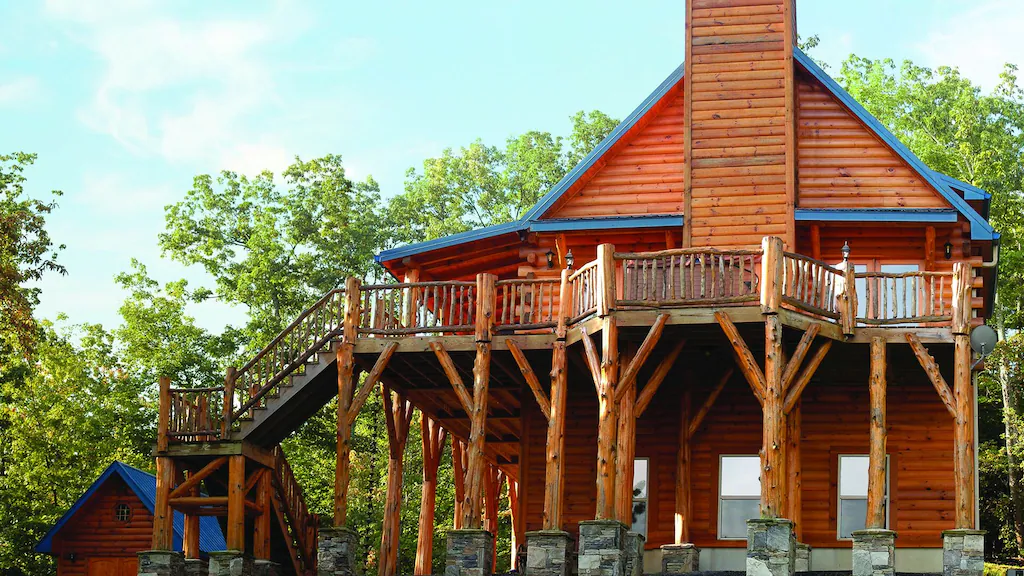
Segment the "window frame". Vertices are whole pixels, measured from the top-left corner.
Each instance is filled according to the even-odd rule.
[[[634,457],[634,468],[637,461],[644,461],[646,465],[647,476],[646,481],[646,495],[643,497],[632,496],[631,501],[631,515],[630,530],[635,532],[632,521],[632,510],[636,503],[640,501],[644,502],[646,506],[645,511],[645,525],[642,534],[646,540],[651,521],[651,498],[652,494],[651,485],[651,479],[652,473],[650,457]],[[635,491],[636,479],[634,474],[633,482]]]
[[[836,467],[836,535],[837,541],[849,542],[853,541],[853,537],[842,537],[842,500],[867,500],[867,496],[844,496],[841,489],[842,481],[842,462],[844,458],[856,457],[861,458],[870,458],[869,454],[840,452],[837,456]],[[886,453],[884,501],[885,515],[885,529],[889,529],[890,525],[891,498],[890,493],[891,484],[890,480],[891,462],[890,454]]]
[[[748,537],[723,536],[722,524],[723,506],[722,504],[724,500],[739,501],[741,500],[746,501],[752,500],[760,502],[760,493],[755,496],[724,496],[722,493],[722,466],[724,458],[754,458],[758,460],[760,467],[760,454],[721,453],[718,456],[719,463],[717,471],[718,478],[717,497],[717,530],[716,535],[718,540],[727,541],[746,541]],[[760,485],[760,474],[756,480]]]

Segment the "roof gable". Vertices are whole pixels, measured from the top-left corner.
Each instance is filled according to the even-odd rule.
[[[136,495],[146,508],[153,514],[156,491],[156,477],[151,474],[119,462],[115,461],[103,472],[71,507],[53,526],[34,548],[35,552],[48,554],[52,553],[53,539],[91,499],[113,475],[118,475]],[[225,549],[226,545],[219,523],[215,517],[205,516],[200,519],[200,550],[205,553]],[[184,514],[175,511],[173,524],[174,532],[174,548],[181,551],[184,529]]]

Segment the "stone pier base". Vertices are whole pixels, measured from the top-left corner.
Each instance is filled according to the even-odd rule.
[[[622,576],[626,574],[625,569],[626,526],[620,522],[612,520],[594,520],[579,522],[578,576]]]
[[[185,576],[185,562],[182,552],[153,550],[149,551],[138,552],[138,576]]]
[[[984,569],[984,531],[964,529],[943,531],[942,535],[943,539],[943,576],[982,576]]]
[[[490,576],[493,565],[494,536],[490,532],[480,529],[449,530],[447,539],[445,576]]]
[[[643,558],[645,537],[639,533],[627,531],[625,539],[624,554],[624,574],[627,576],[643,576]]]
[[[185,576],[207,576],[208,572],[208,561],[201,559],[187,558],[184,560],[185,564],[185,570],[184,572]]]
[[[753,519],[747,521],[747,529],[748,537],[747,546],[746,575],[751,576],[792,576],[795,572],[795,554],[796,544],[793,532],[793,522],[786,519]]]
[[[811,563],[810,559],[812,546],[797,541],[795,552],[795,562],[794,564],[796,573],[807,572],[811,571]]]
[[[852,558],[853,576],[895,576],[895,543],[896,533],[890,530],[882,529],[867,529],[852,532],[853,540]]]
[[[572,569],[571,563],[573,541],[571,535],[567,532],[556,530],[526,532],[527,554],[527,559],[525,570],[525,576],[570,576]]]
[[[208,572],[209,576],[254,576],[254,561],[252,557],[239,550],[211,551],[209,557]]]
[[[333,528],[322,528],[318,531],[317,554],[317,576],[356,576],[361,573],[361,566],[359,562],[359,540],[357,532],[345,527],[337,527]]]
[[[699,559],[700,549],[691,543],[664,545],[661,547],[662,553],[662,576],[679,576],[699,571]]]
[[[267,560],[257,559],[254,563],[254,576],[281,576],[281,566],[277,563]]]

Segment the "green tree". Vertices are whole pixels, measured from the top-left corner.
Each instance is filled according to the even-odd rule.
[[[503,148],[488,146],[479,140],[458,150],[448,148],[438,157],[425,160],[420,173],[414,168],[408,169],[405,192],[391,199],[388,218],[395,228],[394,239],[406,244],[445,236],[481,227],[513,221],[521,217],[574,166],[612,131],[618,122],[599,111],[581,112],[572,116],[572,131],[567,139],[554,136],[547,132],[531,131],[507,139]]]
[[[0,338],[13,340],[23,351],[29,349],[36,335],[36,325],[32,312],[38,301],[39,287],[26,287],[27,283],[40,280],[46,272],[66,273],[65,268],[56,262],[57,255],[45,226],[46,218],[57,206],[55,200],[47,202],[29,196],[25,190],[26,178],[23,172],[36,161],[36,155],[22,152],[0,155]],[[54,198],[62,194],[58,191],[52,191]]]
[[[378,184],[371,179],[358,184],[347,178],[340,156],[330,155],[309,161],[296,160],[282,175],[286,190],[281,190],[270,171],[250,179],[225,170],[216,181],[210,175],[198,175],[184,200],[166,208],[167,231],[158,237],[164,253],[185,265],[199,264],[215,279],[216,287],[208,294],[228,303],[246,305],[249,317],[242,336],[249,350],[259,349],[306,307],[330,290],[342,286],[347,276],[373,277],[373,254],[389,241],[378,211],[380,200]]]
[[[8,575],[40,575],[53,573],[52,558],[35,555],[30,551],[52,525],[112,461],[118,460],[147,469],[151,464],[149,454],[155,435],[155,404],[145,382],[132,376],[113,354],[113,337],[98,326],[88,325],[60,331],[45,323],[30,362],[8,352],[6,360],[0,362],[0,394],[5,400],[0,407],[0,517],[0,565]]]

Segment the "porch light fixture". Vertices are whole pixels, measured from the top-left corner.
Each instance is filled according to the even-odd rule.
[[[848,243],[848,241],[844,241],[844,245],[842,246],[841,251],[844,262],[848,260],[851,253],[851,249]]]
[[[548,268],[550,269],[554,267],[554,259],[555,255],[553,251],[549,249],[546,253],[547,265]]]
[[[566,264],[566,269],[572,270],[574,263],[574,256],[570,248],[566,254],[565,258]]]
[[[944,255],[946,260],[950,260],[952,257],[952,253],[953,245],[948,239],[944,246]]]

